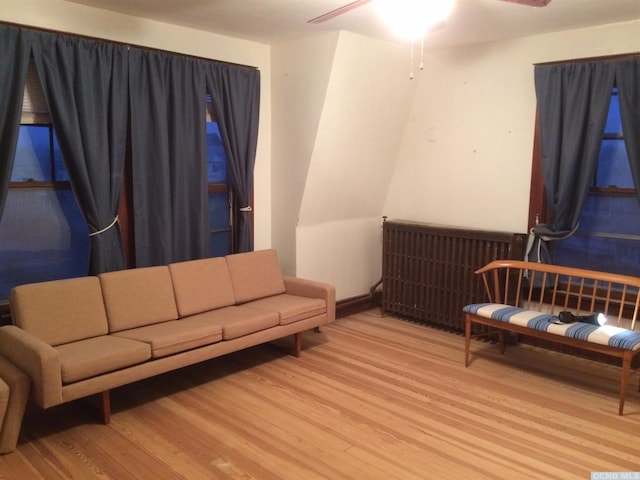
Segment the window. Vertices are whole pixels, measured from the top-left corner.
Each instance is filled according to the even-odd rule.
[[[88,259],[89,243],[88,230],[71,189],[67,173],[62,160],[53,128],[49,125],[22,125],[19,132],[18,143],[7,197],[0,225],[0,300],[8,299],[11,288],[20,284],[86,275],[88,270]]]
[[[631,173],[624,140],[617,93],[615,88],[612,94],[605,133],[601,147],[597,170],[581,215],[579,226],[575,234],[567,239],[553,242],[553,262],[558,264],[603,271],[607,271],[638,276],[640,272],[640,207]]]
[[[227,179],[227,168],[226,157],[217,122],[208,120],[206,124],[207,146],[208,194],[209,202],[210,257],[217,257],[232,253],[232,239],[233,223],[232,210],[233,197]]]
[[[21,284],[86,275],[88,271],[90,242],[88,228],[71,187],[33,60],[31,57],[27,75],[23,103],[23,109],[17,149],[4,208],[0,217],[0,322],[6,306],[6,301],[13,287]],[[215,119],[209,118],[206,123],[208,173],[209,225],[209,255],[221,256],[233,253],[238,225],[233,207],[235,200],[228,181],[226,155]],[[118,214],[119,222],[117,226],[121,231],[128,268],[136,266],[135,249],[131,147],[134,141],[129,128],[121,198]],[[207,254],[199,250],[198,255]]]

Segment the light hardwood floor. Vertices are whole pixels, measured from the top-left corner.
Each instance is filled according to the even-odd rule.
[[[463,368],[464,336],[392,318],[374,310],[339,320],[317,332],[305,332],[301,358],[291,357],[277,345],[263,345],[112,391],[112,418],[110,426],[101,425],[89,402],[81,401],[43,411],[34,407],[28,410],[17,451],[0,457],[0,477],[10,479],[261,479],[352,479],[356,480],[461,479],[588,479],[592,471],[640,471],[640,398],[637,372],[633,374],[624,417],[617,416],[619,368],[524,345],[510,347],[502,357],[496,345],[473,339],[471,367]]]

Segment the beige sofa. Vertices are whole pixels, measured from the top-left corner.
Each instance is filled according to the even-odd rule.
[[[331,285],[282,275],[276,250],[263,250],[213,258],[106,273],[94,276],[23,285],[12,290],[10,301],[14,325],[0,327],[0,353],[24,371],[31,379],[31,398],[39,407],[46,408],[94,394],[102,394],[103,421],[109,423],[110,407],[109,390],[142,379],[286,336],[294,335],[294,353],[299,356],[301,345],[301,332],[335,321],[335,289]]]

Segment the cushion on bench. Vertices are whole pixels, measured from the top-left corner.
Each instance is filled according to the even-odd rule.
[[[494,319],[503,322],[563,336],[622,349],[635,351],[640,349],[640,332],[609,325],[598,326],[580,322],[561,324],[553,323],[558,321],[557,315],[515,307],[503,304],[490,303],[469,304],[462,309],[466,313],[470,313],[481,317]]]

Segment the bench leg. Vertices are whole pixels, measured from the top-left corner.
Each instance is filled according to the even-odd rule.
[[[465,367],[468,367],[469,363],[470,351],[471,327],[471,319],[469,314],[465,314]]]
[[[499,331],[498,329],[498,335],[500,347],[501,354],[503,354],[504,356],[505,350],[505,338],[504,331],[500,329]]]
[[[627,388],[628,381],[630,373],[631,360],[632,356],[632,350],[626,350],[623,355],[622,369],[621,376],[620,390],[619,411],[619,415],[622,415],[624,406]]]

